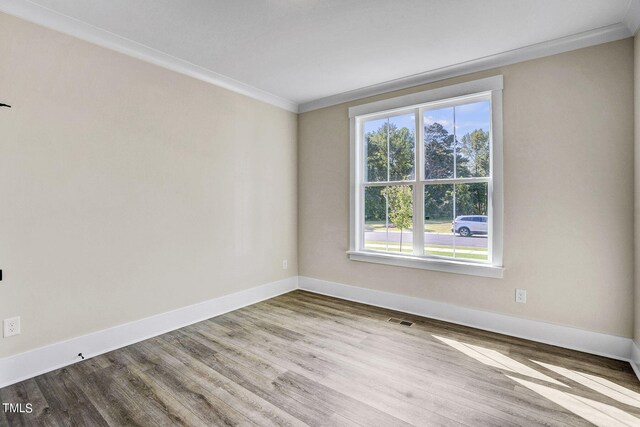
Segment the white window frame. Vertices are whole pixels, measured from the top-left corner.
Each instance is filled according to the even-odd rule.
[[[504,270],[503,261],[503,151],[502,103],[503,77],[500,75],[356,106],[349,108],[350,128],[350,160],[351,164],[350,185],[350,247],[347,253],[351,260],[431,270],[496,278],[502,278]],[[490,257],[490,262],[465,261],[428,255],[419,256],[368,250],[364,248],[363,236],[364,224],[364,146],[363,123],[377,116],[384,117],[404,110],[420,112],[416,114],[415,177],[410,183],[414,189],[414,228],[423,221],[424,213],[423,191],[426,184],[421,177],[423,141],[423,111],[438,105],[459,105],[468,102],[473,102],[474,98],[489,99],[491,104],[490,178],[482,180],[489,183],[490,203],[488,207],[489,225],[488,250]],[[414,245],[419,254],[423,252],[424,233],[414,232]],[[450,180],[438,180],[445,184]]]

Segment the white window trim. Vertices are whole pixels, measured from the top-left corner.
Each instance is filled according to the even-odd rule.
[[[503,261],[503,142],[502,99],[503,79],[502,75],[482,79],[360,105],[349,108],[350,128],[350,248],[347,254],[351,260],[438,271],[497,278],[502,278],[504,270]],[[362,121],[358,117],[377,114],[388,115],[398,109],[405,109],[442,100],[446,102],[452,98],[477,95],[481,93],[489,93],[491,101],[491,125],[492,147],[491,153],[492,193],[490,209],[491,220],[490,236],[491,264],[485,264],[445,259],[434,257],[418,257],[409,255],[385,253],[361,250],[361,233],[363,217],[363,202],[360,189],[362,182],[363,167],[361,155],[363,142],[360,138]],[[421,149],[419,141],[416,135],[416,150]]]

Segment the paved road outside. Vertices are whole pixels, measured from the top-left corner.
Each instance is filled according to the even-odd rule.
[[[461,236],[451,234],[433,233],[425,233],[425,244],[452,246],[455,238],[455,245],[461,247],[472,247],[487,248],[487,236],[482,236],[460,237]],[[372,231],[365,231],[365,241],[387,242],[400,242],[400,232]],[[412,243],[412,232],[403,232],[403,243]]]

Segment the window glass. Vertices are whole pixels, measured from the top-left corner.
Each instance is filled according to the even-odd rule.
[[[454,257],[455,241],[456,237],[452,227],[452,223],[454,219],[454,184],[436,184],[434,185],[426,185],[424,194],[425,208],[424,241],[425,245],[424,250],[425,254],[429,255]]]
[[[366,173],[365,180],[369,182],[387,181],[389,168],[387,144],[387,119],[382,119],[378,120],[367,121],[364,125],[365,155],[365,169]]]
[[[396,115],[386,118],[367,121],[364,125],[365,152],[366,156],[365,162],[366,182],[400,181],[415,179],[415,114]]]
[[[425,179],[442,179],[454,177],[454,108],[431,109],[424,112],[424,175]]]
[[[472,221],[460,221],[464,224],[454,224],[454,232],[457,236],[455,240],[455,257],[469,259],[488,260],[488,223],[482,220],[487,215],[488,205],[488,183],[472,183],[470,184],[455,184],[454,195],[456,215],[458,216],[466,214],[483,215],[471,217]]]
[[[490,102],[487,100],[461,105],[455,107],[456,145],[456,177],[460,178],[471,177],[490,177],[490,127],[491,119]]]
[[[425,221],[424,254],[429,255],[442,256],[475,260],[488,260],[488,234],[487,223],[482,221],[484,217],[460,215],[464,213],[479,213],[486,212],[486,183],[479,184],[441,184],[425,185],[424,199],[425,203]]]
[[[399,185],[397,186],[377,186],[367,187],[365,191],[365,226],[363,232],[364,247],[369,250],[406,253],[411,254],[413,250],[413,191],[410,185]]]

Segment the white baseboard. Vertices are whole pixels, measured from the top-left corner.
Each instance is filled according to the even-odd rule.
[[[301,276],[298,281],[299,289],[330,296],[426,317],[544,343],[625,361],[631,361],[632,340],[628,338],[593,332],[565,326],[472,309],[445,303],[385,292]]]
[[[639,380],[640,380],[640,344],[632,340],[631,347],[631,356],[629,362]]]
[[[267,284],[121,325],[43,347],[23,353],[0,359],[0,388],[16,383],[80,361],[76,354],[81,352],[88,358],[95,356],[219,315],[298,289],[445,321],[612,358],[629,362],[640,380],[640,345],[628,338],[587,331],[580,329],[467,308],[450,304],[358,287],[306,277],[298,276]]]
[[[82,352],[86,358],[96,356],[179,328],[289,292],[297,288],[297,277],[291,277],[286,279],[270,283],[146,318],[67,340],[26,352],[0,359],[0,388],[80,361],[78,353]]]

